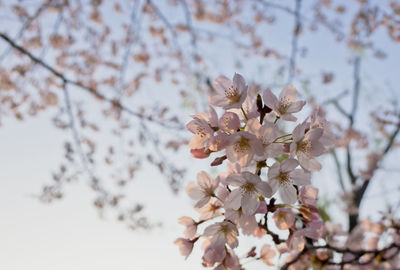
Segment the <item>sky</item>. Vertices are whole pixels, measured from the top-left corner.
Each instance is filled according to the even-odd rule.
[[[54,128],[50,120],[55,111],[48,110],[37,117],[21,122],[11,119],[2,119],[0,136],[0,269],[15,270],[47,270],[94,269],[98,270],[115,269],[137,269],[150,270],[163,268],[179,270],[190,269],[202,269],[199,248],[186,261],[179,253],[177,246],[173,245],[174,240],[183,235],[183,227],[176,222],[180,216],[196,216],[192,203],[183,191],[178,197],[172,195],[168,187],[152,169],[141,172],[130,193],[136,200],[145,202],[150,219],[163,222],[162,227],[149,231],[133,231],[115,220],[111,213],[101,219],[92,205],[94,197],[82,178],[80,182],[68,184],[65,199],[49,204],[42,203],[36,198],[42,186],[51,181],[51,171],[55,170],[62,160],[62,144],[71,134]],[[354,54],[341,44],[333,54],[330,48],[335,42],[322,30],[319,34],[301,36],[300,42],[310,47],[310,57],[298,60],[299,68],[310,71],[324,69],[339,72],[334,84],[327,86],[317,96],[321,100],[335,95],[351,84],[351,68],[345,61],[338,63],[337,58],[351,58]],[[398,45],[387,41],[384,33],[378,33],[378,39],[382,36],[381,46],[391,53],[389,59],[379,62],[366,54],[362,74],[365,79],[364,89],[366,94],[362,98],[360,107],[366,108],[373,103],[376,107],[380,104],[385,105],[388,99],[399,97],[399,90],[395,89],[400,79],[397,75],[400,56]],[[208,54],[214,63],[212,72],[216,76],[222,73],[228,76],[234,72],[234,51],[226,47],[226,43],[218,43],[213,47],[198,48]],[[381,209],[385,200],[395,200],[398,193],[385,192],[397,187],[395,182],[382,182],[370,187],[367,196],[371,202],[367,204],[369,210],[361,209],[366,216],[369,211]],[[322,159],[326,169],[313,176],[314,183],[329,198],[337,202],[336,194],[337,188],[333,165],[328,156]],[[266,35],[272,46],[290,49],[290,36],[282,37],[280,29],[291,29],[292,21],[285,21],[280,27],[269,29]],[[256,73],[256,59],[254,65],[242,71],[246,78],[258,81],[263,79],[262,72]],[[187,182],[193,182],[198,168],[204,168],[204,161],[191,160],[192,168],[189,173]],[[379,172],[378,177],[382,179],[399,176],[397,171],[393,170],[389,172]],[[398,169],[394,155],[388,157],[387,167],[391,169]],[[363,128],[369,128],[371,120],[365,116],[360,116],[360,122]],[[341,222],[346,222],[339,213],[339,205],[333,205],[332,210]],[[249,269],[260,269],[260,262],[248,264]],[[251,245],[255,238],[249,238],[242,240],[247,244]],[[183,159],[188,160],[189,154],[187,150]],[[151,95],[150,91],[140,95]],[[360,114],[366,113],[363,108]],[[383,84],[386,90],[382,90]]]

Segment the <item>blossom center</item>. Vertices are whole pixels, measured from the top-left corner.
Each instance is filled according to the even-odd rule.
[[[237,88],[232,85],[232,86],[229,87],[227,91],[226,89],[224,92],[227,99],[229,100],[230,104],[233,104],[239,102],[240,100],[239,92]]]
[[[226,235],[227,234],[228,234],[230,230],[228,226],[226,225],[221,225],[219,231],[220,232],[221,232]]]
[[[245,138],[246,137],[242,137],[234,144],[234,148],[235,152],[244,152],[250,149],[249,139]]]
[[[242,190],[245,192],[252,192],[256,190],[254,184],[250,182],[246,182],[245,184],[241,186]]]
[[[279,180],[279,184],[282,185],[290,184],[291,182],[291,180],[289,176],[289,173],[287,173],[281,172],[278,178]]]
[[[282,98],[281,100],[280,98],[279,105],[279,110],[278,108],[279,113],[284,114],[285,114],[291,103],[287,98]]]
[[[307,140],[303,140],[298,142],[297,143],[297,151],[304,152],[302,153],[308,154],[310,153],[312,144],[311,145],[311,141]]]
[[[197,126],[197,127],[196,131],[197,130],[196,134],[202,138],[206,136],[205,129],[205,128],[201,126]]]

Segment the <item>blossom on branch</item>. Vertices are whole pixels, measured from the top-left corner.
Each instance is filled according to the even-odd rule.
[[[225,76],[221,76],[217,78],[214,82],[216,93],[209,97],[209,102],[213,105],[217,107],[221,107],[225,109],[240,108],[242,104],[246,98],[247,94],[247,89],[248,87],[243,77],[239,74],[235,73],[232,81]]]
[[[186,189],[187,194],[194,200],[198,200],[194,207],[201,207],[205,205],[212,197],[215,197],[215,191],[219,184],[219,179],[217,178],[213,181],[210,175],[204,171],[201,171],[197,176],[197,180],[198,184],[189,184]]]
[[[277,162],[272,165],[268,172],[268,182],[272,189],[272,194],[275,194],[279,189],[279,193],[283,202],[289,204],[294,204],[297,200],[297,193],[295,188],[293,185],[301,186],[306,185],[310,183],[310,174],[306,172],[302,169],[295,169],[299,164],[297,160],[290,158],[288,158],[281,163]]]
[[[291,84],[282,90],[279,96],[279,100],[271,91],[270,89],[266,89],[263,96],[264,101],[267,106],[272,109],[276,116],[284,120],[289,121],[295,121],[298,119],[291,114],[298,112],[303,108],[306,103],[305,101],[297,101],[297,91]]]
[[[260,203],[259,198],[259,194],[265,197],[271,197],[272,193],[271,187],[258,176],[252,173],[248,172],[243,172],[240,174],[236,174],[230,175],[227,179],[228,184],[238,188],[234,190],[230,193],[225,205],[227,207],[236,210],[241,207],[244,214],[249,215],[253,215],[259,207]]]

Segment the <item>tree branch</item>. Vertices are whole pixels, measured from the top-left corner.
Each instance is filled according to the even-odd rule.
[[[353,259],[345,260],[339,262],[335,262],[330,260],[322,261],[323,264],[330,265],[338,265],[343,266],[347,264],[358,265],[365,265],[371,263],[377,256],[390,250],[391,249],[395,248],[398,250],[400,249],[400,245],[394,242],[382,249],[364,250],[356,250],[348,248],[341,248],[329,245],[317,246],[313,246],[311,245],[305,246],[303,250],[299,253],[297,255],[294,259],[288,262],[280,268],[282,270],[286,270],[293,264],[299,261],[307,252],[322,249],[330,250],[339,253],[344,254],[349,253],[355,256]],[[371,254],[373,255],[371,259],[365,262],[360,262],[359,259],[366,254]],[[383,261],[391,258],[392,257],[387,258],[382,255]]]
[[[358,188],[354,193],[354,200],[353,202],[357,209],[358,208],[359,208],[361,204],[364,195],[371,181],[371,178],[367,179],[365,179],[361,187]],[[400,131],[400,123],[398,123],[397,127],[393,132],[389,138],[388,142],[383,151],[379,159],[379,161],[383,159],[391,149],[394,143],[396,138]],[[359,215],[357,212],[356,214],[350,215],[349,218],[349,233],[357,224],[357,223]]]
[[[295,5],[295,9],[294,13],[295,17],[295,23],[292,35],[291,49],[291,53],[289,63],[289,73],[288,80],[287,84],[291,84],[295,76],[296,66],[296,60],[298,49],[298,36],[300,35],[301,29],[300,11],[301,7],[301,0],[296,0]]]
[[[331,153],[332,156],[334,160],[336,168],[338,174],[338,178],[340,186],[341,186],[343,192],[345,190],[344,181],[341,168],[341,165],[338,158],[335,150],[334,149]]]
[[[34,62],[42,67],[63,81],[63,83],[77,86],[78,88],[86,91],[92,94],[96,97],[103,101],[107,102],[116,108],[122,110],[135,117],[149,121],[166,128],[179,130],[183,130],[184,126],[180,123],[175,125],[169,125],[161,121],[155,119],[150,116],[146,116],[134,111],[127,107],[123,105],[117,100],[111,99],[98,92],[96,89],[84,85],[80,82],[72,80],[68,78],[60,72],[42,60],[37,57],[33,55],[27,50],[21,46],[17,44],[5,34],[0,32],[0,38],[2,39],[12,46],[12,47],[28,57]]]

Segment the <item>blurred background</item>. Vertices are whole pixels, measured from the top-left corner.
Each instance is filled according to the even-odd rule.
[[[213,92],[213,80],[221,74],[231,78],[235,72],[242,74],[254,93],[270,88],[277,94],[285,85],[292,84],[298,89],[301,99],[308,101],[307,109],[297,117],[304,120],[314,108],[320,108],[332,124],[332,130],[338,139],[337,148],[319,158],[324,167],[321,172],[313,174],[313,184],[320,189],[320,206],[332,220],[347,227],[349,211],[363,217],[379,218],[380,213],[390,211],[395,215],[399,214],[399,189],[398,140],[399,118],[400,2],[385,0],[278,0],[138,0],[132,1],[102,0],[1,0],[0,8],[0,269],[7,269],[157,269],[202,269],[200,249],[196,251],[185,261],[172,241],[183,235],[183,227],[177,223],[180,216],[199,217],[183,188],[195,180],[199,170],[207,170],[215,177],[224,167],[213,168],[209,166],[213,159],[197,160],[191,157],[187,144],[192,135],[184,128],[191,115],[207,110],[208,95]],[[369,180],[361,204],[357,205],[352,195],[364,185],[363,180]],[[243,254],[258,240],[254,237],[245,237],[241,242]],[[255,262],[247,264],[245,269],[259,269],[262,263]],[[361,176],[356,182],[352,177],[353,173]]]

